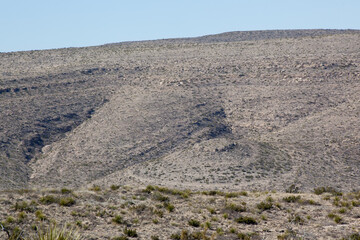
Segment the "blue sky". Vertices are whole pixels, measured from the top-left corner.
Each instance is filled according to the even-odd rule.
[[[347,29],[360,29],[360,0],[227,0],[184,0],[180,1],[164,0],[135,0],[129,1],[111,0],[0,0],[0,52],[86,46],[125,41],[198,36],[233,31],[281,29],[312,29],[316,28]]]

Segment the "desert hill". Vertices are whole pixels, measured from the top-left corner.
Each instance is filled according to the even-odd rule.
[[[234,32],[187,39],[177,39],[111,44],[94,47],[6,53],[0,53],[0,188],[49,187],[83,187],[95,184],[149,184],[164,185],[178,188],[239,190],[244,189],[275,189],[283,191],[293,185],[305,192],[319,186],[330,186],[347,191],[359,190],[360,182],[359,146],[360,124],[360,32],[353,30],[290,30],[278,31]]]

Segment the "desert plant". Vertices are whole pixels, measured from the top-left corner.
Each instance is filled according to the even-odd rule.
[[[56,196],[51,195],[48,195],[41,197],[39,201],[41,201],[39,202],[45,205],[49,205],[54,203],[58,203],[59,202],[58,198],[54,197]]]
[[[71,194],[72,192],[72,190],[66,188],[62,188],[61,191],[62,194]]]
[[[123,216],[117,215],[112,219],[112,223],[113,222],[117,224],[123,224],[124,222],[123,218],[121,217]]]
[[[290,203],[298,202],[301,198],[300,196],[291,195],[291,196],[284,197],[283,200],[284,201]]]
[[[35,216],[41,221],[45,221],[47,219],[43,212],[41,210],[37,210],[35,213]]]
[[[315,194],[320,195],[325,192],[330,193],[335,196],[342,196],[343,194],[335,189],[331,187],[317,187],[319,188],[315,188],[314,191]]]
[[[173,212],[175,208],[175,206],[173,204],[166,202],[165,201],[164,206],[169,212]]]
[[[200,222],[199,221],[194,219],[190,219],[188,222],[189,225],[195,227],[199,227],[200,226]]]
[[[60,228],[55,225],[50,225],[45,231],[40,228],[37,229],[39,229],[37,235],[30,238],[29,240],[80,240],[84,238],[74,229],[69,229],[65,227],[61,228]]]
[[[175,240],[181,240],[181,235],[178,233],[173,233],[175,234],[171,234],[170,239]]]
[[[264,201],[261,202],[256,205],[259,210],[264,211],[271,209],[273,206],[274,205],[270,202],[262,202]]]
[[[61,198],[59,202],[59,205],[68,207],[76,204],[76,202],[73,198],[69,197],[65,197],[67,198]]]
[[[129,237],[137,237],[138,235],[136,229],[128,229],[126,226],[124,230],[125,231],[123,231],[125,235],[127,235]]]
[[[163,202],[169,201],[169,198],[168,197],[161,194],[159,193],[155,193],[157,194],[153,194],[155,195],[153,196],[155,200]]]
[[[237,205],[233,203],[231,203],[227,205],[226,208],[226,209],[237,212],[244,212],[246,211],[246,207],[243,205]]]
[[[115,191],[119,189],[121,187],[118,185],[111,185],[110,188],[111,190]]]
[[[101,187],[97,185],[93,185],[90,189],[89,187],[89,190],[97,192],[101,191]]]
[[[246,216],[241,216],[238,218],[234,220],[238,223],[253,225],[256,225],[257,223],[257,222],[254,218]]]

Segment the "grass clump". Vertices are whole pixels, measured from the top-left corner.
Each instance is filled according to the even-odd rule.
[[[257,225],[257,221],[254,218],[246,216],[241,216],[238,218],[234,220],[238,223],[252,225]]]
[[[115,191],[119,189],[121,187],[118,185],[111,185],[110,188],[112,191]]]
[[[263,202],[263,201],[259,203],[255,206],[260,210],[263,211],[270,210],[273,206],[274,205],[270,202]]]
[[[58,203],[59,201],[60,200],[56,197],[52,195],[48,195],[41,197],[39,201],[40,201],[41,204],[48,205],[55,203]]]
[[[45,221],[47,219],[45,215],[41,210],[38,210],[35,212],[35,217],[36,215],[37,219],[41,221]]]
[[[243,205],[237,205],[233,203],[231,203],[227,205],[226,208],[226,209],[237,212],[244,212],[246,211],[246,207]]]
[[[292,195],[290,196],[285,197],[284,196],[283,201],[290,203],[294,203],[297,202],[302,198],[299,196]]]
[[[169,201],[169,197],[163,195],[159,193],[155,193],[157,194],[153,194],[155,195],[153,196],[155,200],[162,202],[165,202]]]
[[[121,217],[123,216],[118,215],[114,215],[116,216],[112,219],[112,223],[113,222],[117,224],[123,224],[124,222],[123,218]]]
[[[34,212],[35,212],[35,207],[31,205],[30,205],[25,201],[19,201],[21,202],[16,202],[14,206],[14,210],[17,211]]]
[[[337,222],[338,224],[342,222],[343,220],[341,217],[333,213],[329,213],[328,216],[330,218],[334,220],[336,224]]]
[[[60,207],[61,206],[65,206],[68,207],[72,206],[76,204],[76,202],[73,198],[69,197],[64,197],[66,198],[61,198],[59,202]]]
[[[66,188],[62,188],[61,190],[61,194],[71,194],[72,192],[72,190]]]
[[[188,222],[189,225],[193,227],[199,227],[200,226],[200,222],[199,221],[194,219],[190,219]]]
[[[175,206],[173,204],[166,202],[165,201],[164,206],[169,212],[173,212],[175,208]]]
[[[123,232],[125,232],[123,233],[129,237],[137,237],[138,235],[136,229],[129,229],[126,227]]]
[[[342,196],[343,194],[335,189],[331,187],[317,187],[319,188],[315,188],[314,191],[315,194],[320,195],[324,193],[330,193],[335,196]]]
[[[173,233],[175,234],[171,234],[170,239],[175,240],[181,240],[181,235],[178,233]]]
[[[45,231],[38,228],[39,229],[37,235],[31,238],[31,240],[80,240],[84,239],[78,232],[73,229],[69,229],[65,227],[61,228],[59,228],[55,225],[51,225]]]
[[[97,192],[101,191],[101,187],[97,185],[94,185],[90,188],[88,189],[95,192]]]

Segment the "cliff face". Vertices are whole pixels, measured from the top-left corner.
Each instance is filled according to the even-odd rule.
[[[0,53],[0,165],[0,188],[67,186],[79,187],[93,184],[148,183],[190,188],[253,189],[273,189],[284,190],[293,184],[306,191],[318,186],[331,186],[347,190],[357,189],[360,184],[359,167],[360,59],[359,31],[306,30],[295,31],[236,32],[190,39],[179,39],[113,44],[95,47],[10,53]]]

